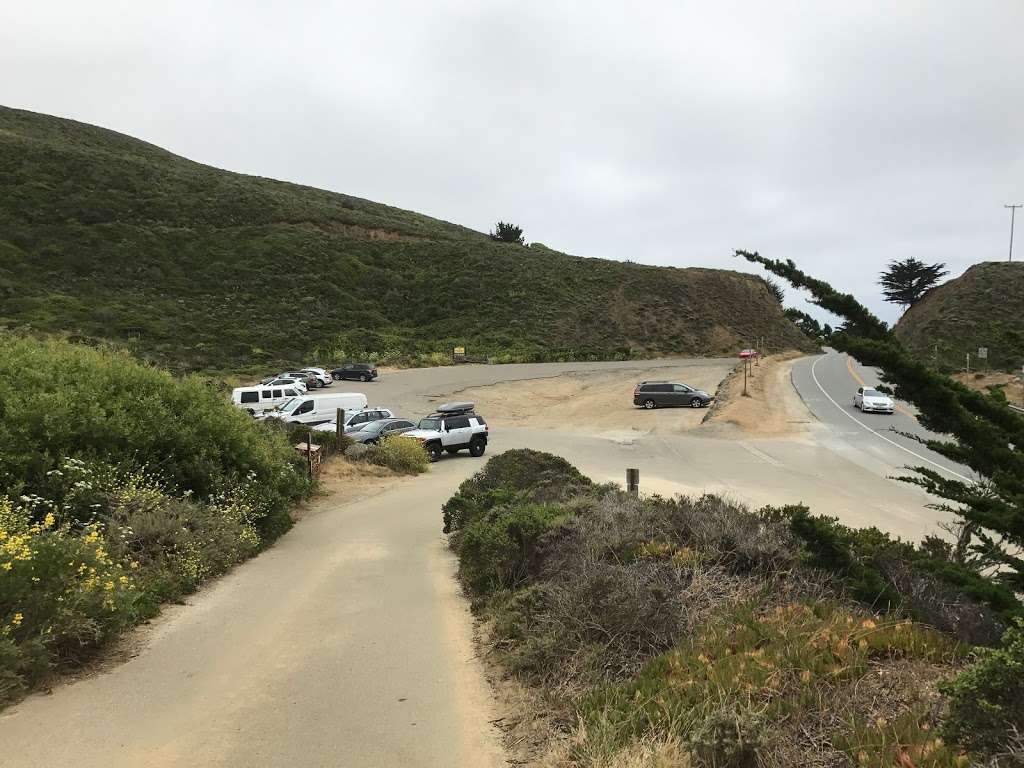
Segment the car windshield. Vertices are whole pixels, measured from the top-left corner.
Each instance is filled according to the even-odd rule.
[[[864,397],[886,397],[883,393],[873,389],[865,389],[863,393]]]
[[[439,417],[428,417],[420,420],[418,426],[419,429],[426,430],[431,430],[435,431],[440,429],[441,421]]]
[[[278,408],[280,411],[289,413],[293,410],[298,406],[300,402],[300,398],[294,397],[281,404]]]

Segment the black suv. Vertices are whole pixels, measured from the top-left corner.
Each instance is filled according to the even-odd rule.
[[[331,374],[334,380],[359,380],[368,382],[378,377],[378,372],[375,365],[368,363],[346,363],[340,367],[332,370]]]
[[[645,381],[637,385],[634,390],[633,397],[634,405],[650,409],[661,407],[683,406],[697,408],[706,407],[714,400],[714,396],[702,391],[681,383],[660,381]]]

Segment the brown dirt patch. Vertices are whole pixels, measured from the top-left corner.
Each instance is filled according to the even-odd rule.
[[[958,373],[952,374],[952,378],[972,389],[978,391],[985,392],[990,385],[1000,388],[1006,396],[1009,402],[1020,407],[1024,407],[1024,379],[1021,375],[999,372],[990,372],[988,373]]]
[[[729,425],[755,437],[783,437],[800,435],[813,418],[795,391],[790,380],[790,374],[793,362],[803,355],[794,352],[765,357],[758,364],[751,367],[747,382],[747,395],[743,395],[744,381],[742,364],[724,381],[720,389],[718,401],[705,420],[709,428]]]
[[[339,455],[326,459],[319,477],[319,485],[316,495],[309,501],[292,510],[292,519],[296,522],[312,514],[316,514],[328,508],[332,508],[378,494],[407,478],[386,467],[362,462],[355,462]]]
[[[459,393],[459,399],[471,400],[493,425],[501,427],[527,427],[575,431],[598,435],[622,442],[628,442],[649,433],[667,434],[689,430],[699,426],[706,411],[702,409],[677,408],[648,411],[632,406],[633,387],[643,380],[665,380],[682,382],[714,394],[729,370],[728,364],[710,364],[698,366],[567,373],[555,377],[508,382],[468,389]]]

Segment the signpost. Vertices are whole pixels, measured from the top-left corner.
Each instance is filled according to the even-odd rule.
[[[627,468],[626,473],[626,488],[627,492],[637,497],[639,493],[639,469],[635,468]]]

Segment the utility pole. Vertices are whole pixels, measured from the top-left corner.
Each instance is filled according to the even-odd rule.
[[[1015,212],[1017,208],[1024,207],[1024,204],[1008,204],[1003,207],[1011,209],[1011,224],[1009,250],[1009,261],[1012,262],[1012,254],[1014,230],[1014,226]]]

